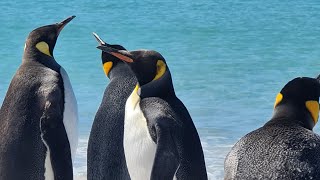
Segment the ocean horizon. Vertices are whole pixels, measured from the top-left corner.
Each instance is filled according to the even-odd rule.
[[[0,21],[2,26],[0,33],[0,103],[2,103],[12,78],[21,63],[25,39],[32,30],[38,27],[59,22],[69,16],[76,15],[75,19],[66,26],[59,36],[54,52],[55,59],[67,71],[78,102],[79,118],[79,143],[74,164],[74,175],[76,180],[86,179],[87,143],[95,114],[101,102],[104,91],[109,81],[102,70],[101,53],[91,32],[96,32],[102,39],[111,44],[120,44],[129,50],[142,49],[151,49],[160,52],[166,60],[172,75],[175,92],[189,110],[199,134],[204,152],[209,180],[223,180],[223,166],[225,157],[235,143],[246,134],[262,126],[271,118],[276,95],[287,82],[296,77],[316,77],[320,72],[320,2],[314,0],[298,1],[282,1],[234,0],[218,1],[202,0],[198,1],[180,0],[155,2],[151,0],[141,1],[132,0],[93,2],[85,0],[73,1],[14,1],[0,1]],[[314,131],[319,133],[319,125],[315,125]]]

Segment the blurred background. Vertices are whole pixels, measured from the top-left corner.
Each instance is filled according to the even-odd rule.
[[[61,33],[54,52],[55,59],[65,68],[68,73],[78,101],[80,122],[80,138],[74,168],[76,179],[86,179],[86,154],[88,138],[94,117],[102,98],[103,92],[109,81],[103,73],[100,56],[101,51],[96,49],[97,43],[91,32],[97,32],[107,43],[120,44],[130,50],[139,49],[151,49],[159,51],[166,59],[172,73],[176,94],[186,105],[198,130],[204,150],[209,179],[215,180],[223,179],[223,168],[224,158],[235,142],[247,133],[263,125],[272,115],[275,96],[288,81],[299,76],[314,77],[320,73],[320,2],[313,0],[282,1],[236,0],[165,0],[158,2],[151,0],[140,1],[132,0],[92,2],[88,0],[68,1],[57,0],[53,1],[45,0],[22,1],[13,0],[9,1],[0,1],[0,59],[0,104],[2,102],[12,77],[20,64],[25,40],[30,31],[40,26],[58,22],[71,15],[77,16]],[[320,132],[317,125],[315,131]]]

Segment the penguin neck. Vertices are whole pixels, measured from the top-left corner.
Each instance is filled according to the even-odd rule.
[[[274,113],[272,119],[266,124],[280,124],[278,123],[285,124],[296,125],[301,126],[310,130],[312,130],[315,124],[312,118],[310,113],[300,107],[298,107],[291,105],[285,104],[287,105],[281,105],[277,106],[274,110]]]
[[[60,73],[60,70],[61,66],[55,61],[54,57],[49,56],[42,53],[41,53],[34,51],[26,50],[24,53],[22,61],[23,63],[36,62],[41,64],[48,68],[49,68],[59,73]]]
[[[130,78],[134,78],[134,75],[126,64],[121,62],[119,62],[110,70],[109,75],[109,77],[110,81],[115,80],[119,81],[120,79],[120,81],[124,79]]]
[[[154,97],[159,97],[164,99],[175,96],[175,93],[173,85],[171,76],[170,71],[166,71],[166,73],[160,78],[156,80],[150,82],[141,86],[140,89],[140,96],[141,98]]]

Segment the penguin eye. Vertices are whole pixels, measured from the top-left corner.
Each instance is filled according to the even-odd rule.
[[[53,56],[51,55],[49,50],[49,46],[46,42],[42,41],[36,44],[36,48],[41,52],[51,57]]]
[[[156,64],[157,68],[156,75],[153,80],[156,80],[162,77],[164,74],[166,70],[166,64],[163,62],[165,61],[159,60],[157,62],[157,66]]]

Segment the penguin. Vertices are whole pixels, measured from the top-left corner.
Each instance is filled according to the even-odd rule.
[[[108,53],[102,52],[102,62],[104,73],[111,80],[105,90],[102,101],[94,119],[89,138],[87,156],[87,180],[103,180],[107,179],[114,180],[129,180],[130,178],[126,163],[123,145],[124,120],[125,116],[125,104],[127,99],[133,90],[137,81],[135,77],[127,65],[116,57]],[[120,50],[126,50],[122,45],[110,45],[103,41],[95,32],[94,35],[98,41],[99,45],[114,48]]]
[[[61,31],[75,16],[71,16],[61,22],[37,28],[30,33],[26,40],[22,62],[11,82],[0,110],[0,179],[15,180],[27,179],[48,180],[69,180],[73,179],[73,173],[72,160],[76,151],[77,141],[77,120],[78,122],[77,104],[73,90],[66,71],[57,63],[53,55],[53,51],[58,37]]]
[[[274,106],[274,110],[272,118],[262,127],[249,133],[243,137],[234,145],[229,153],[226,157],[224,166],[225,172],[225,180],[260,179],[320,179],[320,136],[313,132],[313,128],[318,121],[319,107],[320,85],[319,78],[299,77],[287,83],[278,94]]]
[[[138,50],[134,51],[118,50],[110,47],[102,46],[98,46],[99,49],[114,56],[127,63],[127,64],[136,77],[138,82],[128,98],[125,107],[124,138],[124,149],[126,161],[129,173],[132,180],[145,179],[157,180],[168,179],[189,180],[193,179],[202,180],[207,179],[206,169],[203,152],[199,136],[188,111],[184,105],[177,97],[175,93],[170,72],[164,57],[158,52],[150,50]]]

